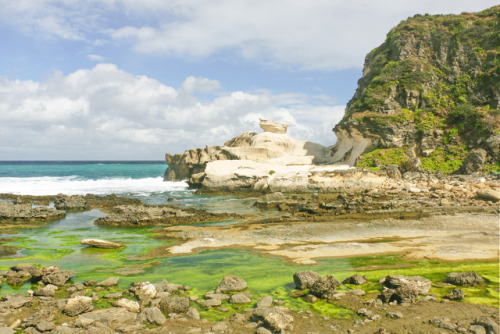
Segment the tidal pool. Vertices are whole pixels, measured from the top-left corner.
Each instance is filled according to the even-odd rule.
[[[89,279],[100,281],[112,276],[120,276],[120,287],[125,288],[133,281],[149,281],[155,283],[165,279],[170,282],[194,287],[190,294],[201,295],[215,288],[225,275],[232,274],[245,279],[248,284],[248,292],[258,298],[268,294],[285,301],[285,305],[297,309],[309,309],[324,315],[335,316],[349,316],[351,312],[324,302],[309,304],[298,298],[293,298],[288,295],[294,290],[293,275],[298,270],[313,270],[323,275],[330,274],[341,280],[355,273],[368,276],[369,283],[360,287],[368,293],[377,294],[381,289],[377,283],[380,278],[390,274],[419,275],[431,279],[434,283],[431,293],[443,297],[453,288],[440,285],[448,273],[455,271],[475,271],[487,280],[487,286],[475,288],[464,288],[466,296],[465,302],[486,304],[498,307],[499,301],[499,263],[465,263],[428,261],[409,261],[396,256],[379,256],[348,258],[334,258],[322,259],[315,265],[291,265],[278,258],[264,257],[246,250],[230,249],[211,250],[192,255],[180,256],[167,256],[144,260],[137,260],[137,255],[144,254],[153,249],[169,242],[156,239],[153,227],[99,227],[92,223],[104,214],[97,210],[87,212],[69,213],[66,218],[38,228],[18,230],[19,234],[12,236],[15,240],[6,244],[21,248],[16,257],[0,258],[0,269],[5,270],[18,263],[32,263],[41,266],[59,265],[63,269],[77,271],[73,281],[80,282]],[[80,241],[86,238],[98,238],[125,243],[127,248],[112,250],[97,249],[80,245]],[[26,284],[20,287],[12,287],[4,283],[1,287],[0,294],[25,291],[31,288],[31,284]],[[212,310],[206,313],[214,319],[224,315],[218,311]],[[341,287],[341,291],[359,287]]]

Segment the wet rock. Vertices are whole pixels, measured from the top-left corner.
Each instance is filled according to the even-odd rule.
[[[102,287],[109,287],[114,286],[118,284],[119,278],[117,277],[109,277],[109,278],[103,281],[97,283],[97,286]]]
[[[242,293],[236,293],[230,297],[229,302],[231,304],[246,304],[251,303],[251,299],[248,296],[248,294]]]
[[[243,279],[233,275],[229,275],[225,277],[224,277],[217,288],[216,289],[216,293],[237,292],[245,290],[247,288],[247,284]]]
[[[92,300],[90,297],[80,296],[76,296],[78,297],[70,298],[68,301],[66,305],[63,310],[63,313],[71,317],[76,316],[83,313],[89,312],[93,310]]]
[[[309,303],[313,303],[317,302],[317,297],[311,294],[307,294],[304,298],[304,302],[305,301]]]
[[[362,276],[358,274],[356,274],[354,275],[349,277],[342,281],[343,284],[347,284],[362,285],[367,283],[367,279],[366,276]]]
[[[122,298],[112,303],[112,306],[117,307],[122,307],[128,310],[128,311],[136,313],[139,312],[140,307],[138,303],[134,301],[124,298]]]
[[[12,271],[12,270],[7,272],[4,276],[5,282],[10,285],[16,286],[20,286],[31,279],[32,277],[30,273],[26,271]]]
[[[477,325],[483,326],[486,330],[488,333],[499,334],[500,332],[500,328],[499,324],[489,317],[480,317],[476,319],[474,323]]]
[[[124,245],[120,243],[105,240],[101,239],[83,239],[79,244],[86,245],[97,248],[108,249],[115,249],[119,248],[124,247]]]
[[[294,273],[293,278],[296,288],[301,290],[309,288],[317,281],[321,279],[321,275],[313,271],[299,271],[299,272]]]
[[[158,307],[151,307],[149,308],[145,308],[143,312],[147,322],[151,324],[157,325],[159,326],[163,325],[166,321],[166,318]]]
[[[330,275],[325,276],[325,277],[318,280],[314,283],[310,289],[310,293],[320,298],[327,299],[331,298],[337,293],[336,288],[342,284],[334,277]]]
[[[444,297],[447,298],[447,299],[459,301],[464,299],[465,298],[464,293],[464,291],[460,289],[454,289]]]
[[[176,296],[167,296],[169,297],[161,298],[159,305],[160,309],[165,313],[169,314],[170,313],[185,313],[189,309],[190,305],[189,299],[184,297]]]
[[[452,284],[459,286],[471,286],[480,285],[484,283],[484,281],[481,276],[479,276],[476,272],[472,271],[473,272],[457,272],[451,273],[446,276],[446,282]]]
[[[418,294],[424,295],[428,294],[432,286],[432,282],[424,277],[416,276],[389,275],[382,279],[383,285],[389,288],[395,289],[400,287],[404,285],[410,286],[414,290],[416,290]]]

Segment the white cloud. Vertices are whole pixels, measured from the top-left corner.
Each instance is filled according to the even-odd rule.
[[[138,76],[121,70],[112,64],[100,64],[91,69],[82,69],[66,75],[56,71],[48,80],[41,82],[0,79],[0,155],[4,159],[115,159],[162,159],[164,152],[177,153],[189,148],[220,144],[245,131],[258,131],[258,116],[291,124],[291,136],[330,145],[336,140],[330,128],[343,116],[343,106],[333,106],[333,102],[320,97],[289,93],[277,94],[267,91],[243,92],[224,92],[219,82],[205,78],[188,77],[177,89],[145,76]],[[211,93],[202,101],[195,96],[198,91]]]
[[[0,0],[0,19],[20,27],[30,35],[35,34],[69,40],[84,41],[93,46],[106,44],[111,39],[119,43],[129,43],[138,52],[187,58],[208,58],[222,53],[279,67],[309,70],[331,70],[362,66],[364,55],[383,41],[387,32],[401,21],[415,14],[459,13],[465,11],[478,11],[498,4],[498,0],[420,0],[382,0],[378,1],[358,0],[347,1],[339,0],[244,0],[240,1],[228,0],[84,0],[80,1],[62,0]]]
[[[105,57],[95,54],[91,54],[87,55],[87,58],[92,61],[101,63],[105,61]]]

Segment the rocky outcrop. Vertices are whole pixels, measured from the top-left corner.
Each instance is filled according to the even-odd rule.
[[[124,247],[124,245],[119,243],[105,240],[101,239],[83,239],[79,244],[86,245],[97,248],[110,249],[114,249]]]
[[[366,56],[362,77],[358,82],[358,88],[347,106],[344,118],[333,128],[338,140],[332,151],[335,160],[355,165],[362,154],[377,149],[405,148],[407,161],[419,157],[423,160],[422,168],[447,172],[456,171],[461,165],[439,166],[447,161],[447,156],[457,158],[456,150],[482,148],[488,153],[483,162],[499,166],[500,160],[500,146],[498,130],[500,126],[499,108],[500,100],[498,53],[500,49],[500,41],[497,37],[500,32],[496,19],[500,11],[500,5],[479,13],[465,13],[461,15],[417,15],[401,23],[388,33],[386,41]],[[471,173],[464,168],[461,173]],[[463,160],[465,155],[457,157]]]
[[[44,206],[34,207],[30,204],[13,204],[9,202],[4,201],[0,201],[0,223],[17,223],[45,221],[49,221],[64,218],[66,214],[65,211],[57,210],[56,209]]]
[[[170,155],[166,153],[166,160],[168,167],[164,176],[164,180],[169,181],[175,181],[186,180],[193,176],[204,172],[208,163],[215,161],[228,160],[249,160],[257,162],[267,162],[279,165],[291,165],[323,164],[332,161],[332,157],[328,148],[321,145],[305,141],[301,141],[290,138],[286,133],[286,126],[281,124],[270,121],[266,121],[266,123],[260,123],[267,131],[261,133],[251,132],[246,132],[228,141],[222,146],[209,146],[188,150],[181,154]]]
[[[276,122],[273,121],[260,118],[260,127],[266,132],[268,132],[280,134],[286,134],[289,125]]]

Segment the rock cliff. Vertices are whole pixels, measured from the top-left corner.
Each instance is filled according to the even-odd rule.
[[[189,179],[193,175],[204,172],[208,163],[221,160],[250,160],[256,162],[265,162],[277,165],[297,165],[324,164],[332,161],[330,148],[314,143],[292,139],[286,134],[288,126],[267,120],[261,120],[261,126],[264,131],[260,133],[252,132],[246,132],[228,141],[222,146],[209,146],[187,150],[182,154],[166,154],[167,169],[164,176],[165,181],[177,181]]]
[[[386,164],[398,164],[408,169],[421,168],[435,172],[440,171],[447,173],[458,171],[468,154],[475,149],[484,149],[487,153],[480,168],[484,171],[498,171],[500,159],[500,54],[500,5],[478,13],[465,13],[461,15],[417,15],[402,22],[388,33],[386,41],[366,56],[362,78],[358,82],[358,88],[347,106],[344,118],[333,128],[339,140],[332,150],[334,160],[358,166],[376,168]]]

